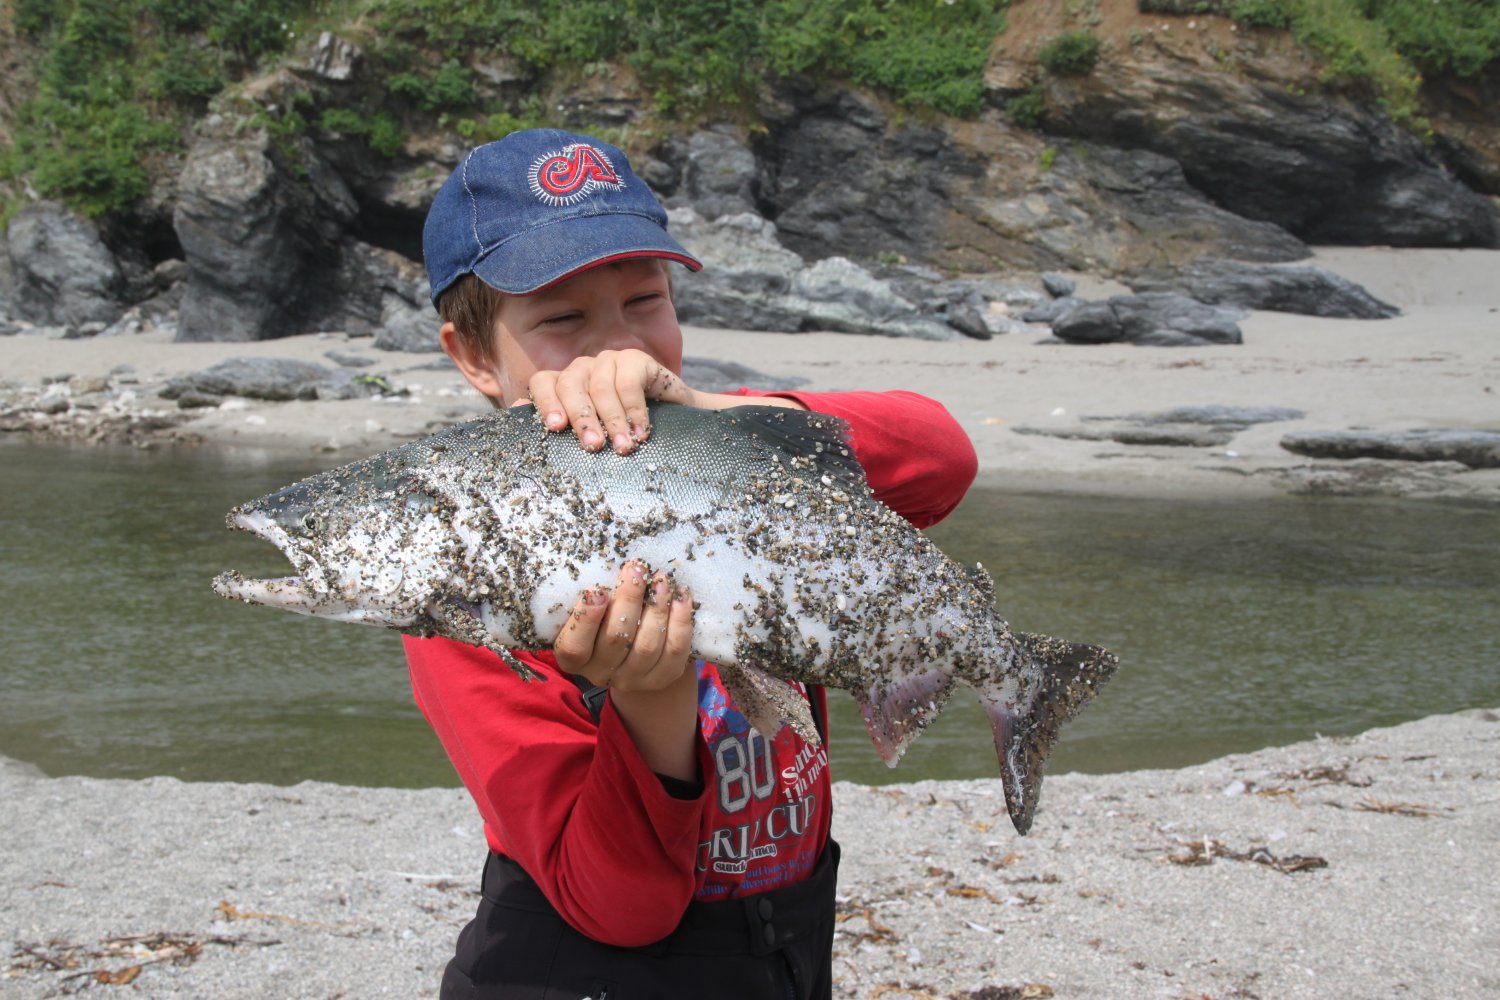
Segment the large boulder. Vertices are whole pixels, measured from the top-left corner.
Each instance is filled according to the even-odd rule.
[[[1218,205],[1244,218],[1273,223],[1308,243],[1413,246],[1500,246],[1500,209],[1445,170],[1419,138],[1391,120],[1378,105],[1314,87],[1308,92],[1239,73],[1210,72],[1181,59],[1153,57],[1144,45],[1129,59],[1106,59],[1087,77],[1044,75],[1048,130],[1098,144],[1151,151],[1176,161],[1191,184]]]
[[[1399,315],[1399,309],[1374,297],[1360,285],[1318,266],[1276,266],[1224,260],[1200,259],[1178,270],[1145,272],[1126,279],[1134,292],[1176,291],[1205,303],[1333,318],[1380,319]]]
[[[1113,273],[1157,265],[1176,265],[1205,254],[1263,261],[1288,261],[1308,256],[1308,247],[1276,224],[1236,217],[1194,189],[1177,162],[1145,150],[1122,150],[1087,142],[1060,141],[1011,125],[995,113],[973,121],[919,121],[889,116],[869,97],[838,92],[800,97],[767,121],[768,131],[752,144],[761,166],[754,192],[760,212],[776,222],[782,243],[809,260],[838,255],[862,262],[902,258],[939,269],[968,271],[1071,269]]]
[[[264,129],[237,136],[227,129],[225,135],[208,134],[191,149],[181,177],[173,224],[187,260],[188,282],[181,308],[178,339],[188,341],[250,341],[284,336],[330,326],[325,320],[343,307],[336,290],[344,261],[343,232],[359,211],[356,202],[337,175],[305,143],[279,148]],[[291,154],[298,158],[296,169],[285,169],[280,161]]]
[[[1105,301],[1087,302],[1071,310],[1053,323],[1053,332],[1059,338],[1070,343],[1087,344],[1122,342],[1153,346],[1189,346],[1242,343],[1242,334],[1237,322],[1243,315],[1242,311],[1212,306],[1172,292],[1153,292],[1139,295],[1115,296]]]
[[[716,126],[669,140],[662,151],[662,158],[675,166],[676,191],[668,200],[669,206],[688,205],[707,220],[758,211],[754,193],[759,167],[754,154],[730,126]]]
[[[963,335],[941,315],[945,299],[905,294],[894,283],[843,257],[827,257],[808,266],[800,256],[780,245],[777,226],[752,213],[724,216],[709,222],[687,207],[670,211],[670,228],[674,235],[705,264],[697,274],[674,271],[674,299],[680,321],[701,326],[784,332],[821,330],[951,340]]]
[[[98,225],[52,202],[39,202],[20,211],[7,227],[6,240],[13,282],[11,309],[18,317],[40,325],[77,328],[89,324],[108,325],[119,319],[129,304],[130,282],[116,257],[105,244]]]

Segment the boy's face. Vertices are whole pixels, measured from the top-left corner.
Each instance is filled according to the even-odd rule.
[[[658,259],[640,259],[599,266],[529,296],[505,296],[496,321],[489,359],[472,359],[468,365],[456,357],[470,382],[485,394],[507,406],[527,400],[529,379],[539,371],[560,371],[577,358],[609,350],[640,349],[676,374],[681,371],[682,337],[671,298],[666,262]]]

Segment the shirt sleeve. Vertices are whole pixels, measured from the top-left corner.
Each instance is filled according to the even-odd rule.
[[[596,941],[627,947],[648,944],[668,935],[678,923],[696,888],[697,839],[706,800],[673,798],[642,758],[608,700],[596,729],[573,683],[559,671],[549,654],[517,654],[548,679],[523,682],[491,651],[445,639],[404,638],[414,696],[478,806],[491,847],[518,861],[569,924]],[[700,745],[700,767],[712,767]]]
[[[741,388],[740,394],[750,397],[775,396],[792,399],[811,410],[839,417],[849,425],[851,443],[875,497],[921,529],[941,521],[957,507],[977,475],[977,456],[968,435],[940,402],[910,391],[795,392],[761,392]]]

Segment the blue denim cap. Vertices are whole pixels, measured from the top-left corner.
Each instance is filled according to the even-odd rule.
[[[497,290],[514,295],[531,294],[589,268],[619,260],[648,257],[672,259],[695,271],[703,266],[666,233],[667,214],[653,193],[633,172],[625,155],[616,147],[585,135],[554,129],[521,130],[472,150],[440,189],[429,210],[424,227],[423,249],[433,302],[463,274],[471,272]]]

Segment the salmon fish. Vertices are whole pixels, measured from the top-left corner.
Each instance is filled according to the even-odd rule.
[[[443,636],[494,650],[525,680],[543,680],[509,652],[549,647],[584,589],[611,585],[627,558],[664,570],[695,596],[694,654],[718,665],[727,688],[752,725],[769,737],[784,723],[817,740],[805,701],[780,679],[843,688],[856,700],[876,749],[891,766],[940,711],[957,683],[975,691],[992,727],[1009,816],[1021,834],[1031,827],[1045,762],[1062,724],[1078,712],[1116,668],[1117,658],[1102,648],[1013,631],[994,608],[993,581],[981,567],[951,561],[921,532],[873,497],[840,419],[787,408],[748,406],[719,411],[652,403],[650,439],[629,455],[584,452],[570,433],[548,433],[529,407],[506,409],[331,471],[323,472],[231,510],[228,523],[277,545],[295,572],[286,578],[251,580],[229,571],[213,581],[221,596],[336,620],[373,624],[420,636]]]

